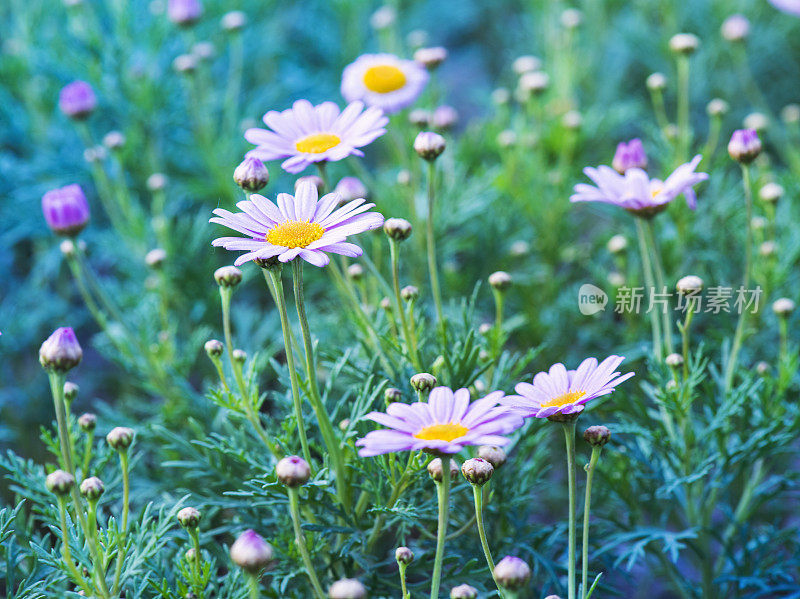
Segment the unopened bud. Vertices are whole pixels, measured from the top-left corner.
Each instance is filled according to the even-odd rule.
[[[131,428],[125,427],[115,427],[107,434],[106,439],[107,443],[114,449],[118,451],[125,450],[129,448],[133,440],[135,433]]]
[[[699,46],[700,42],[699,38],[696,35],[688,33],[679,33],[670,38],[669,45],[671,51],[678,54],[689,55],[693,54]]]
[[[507,460],[507,456],[504,450],[497,446],[484,445],[479,447],[477,452],[478,457],[490,463],[495,470],[498,469],[505,464]]]
[[[204,347],[206,352],[210,358],[214,359],[220,357],[224,350],[224,346],[222,342],[215,339],[211,339],[205,343]]]
[[[195,507],[185,507],[178,512],[177,517],[178,521],[182,527],[189,529],[194,529],[198,527],[201,519],[201,513]]]
[[[58,496],[65,496],[71,491],[75,484],[75,480],[73,475],[63,470],[57,470],[46,476],[45,485],[48,490]]]
[[[289,456],[280,460],[276,466],[276,475],[279,481],[288,487],[297,487],[306,483],[310,477],[310,468],[307,462],[298,456]]]
[[[427,470],[431,478],[436,482],[442,482],[443,478],[443,464],[442,459],[437,457],[432,460],[427,466]],[[453,460],[448,458],[450,469],[450,479],[454,481],[458,474],[459,469],[457,463]]]
[[[780,185],[770,181],[760,188],[759,193],[759,198],[764,202],[770,204],[774,204],[778,202],[784,194],[784,188]]]
[[[531,55],[523,55],[514,60],[512,67],[513,71],[518,75],[522,75],[528,72],[536,71],[541,68],[542,62],[539,58]]]
[[[434,110],[432,115],[431,122],[433,128],[443,131],[448,131],[454,127],[458,122],[459,115],[454,107],[447,105],[441,105]]]
[[[504,291],[511,287],[513,281],[511,275],[504,271],[496,271],[489,276],[488,280],[491,287],[499,291]]]
[[[646,81],[646,85],[649,90],[654,91],[663,91],[666,87],[667,83],[667,79],[665,75],[659,72],[655,72],[648,76]]]
[[[66,402],[71,403],[76,398],[79,391],[79,386],[73,382],[67,381],[64,385],[64,398]]]
[[[528,582],[531,572],[529,567],[524,561],[519,558],[511,556],[506,556],[496,564],[493,573],[495,579],[501,587],[510,590],[516,590],[521,588]]]
[[[706,109],[707,114],[711,117],[719,117],[723,116],[729,112],[729,104],[724,100],[720,98],[714,98],[707,104]]]
[[[109,131],[103,138],[103,145],[110,150],[116,150],[121,148],[124,146],[126,139],[124,134],[118,131]]]
[[[242,279],[242,272],[239,268],[229,265],[217,269],[214,273],[214,278],[218,285],[222,287],[234,287],[240,283]]]
[[[247,15],[241,11],[231,11],[224,14],[221,19],[220,24],[223,30],[232,32],[241,30],[247,23]]]
[[[97,422],[97,418],[95,414],[91,413],[83,413],[78,419],[78,423],[79,427],[83,432],[88,433],[94,431],[96,427]]]
[[[145,257],[145,262],[147,266],[154,269],[158,269],[162,266],[165,261],[167,257],[166,251],[161,248],[155,248],[147,253]]]
[[[248,156],[234,169],[233,179],[242,189],[248,192],[256,192],[262,189],[268,184],[269,178],[269,173],[267,168],[261,160],[252,156]]]
[[[241,365],[245,363],[247,359],[247,354],[244,350],[238,349],[234,349],[232,355],[233,361]]]
[[[389,218],[385,220],[383,228],[387,236],[396,241],[402,241],[408,239],[412,232],[412,226],[410,222],[401,218]]]
[[[364,269],[362,265],[358,264],[351,264],[347,270],[347,274],[350,279],[356,281],[363,279],[364,273]]]
[[[749,34],[750,24],[749,20],[742,14],[734,14],[724,20],[721,27],[721,33],[724,39],[733,42],[740,42],[745,40]]]
[[[271,546],[259,535],[255,531],[248,529],[239,536],[230,548],[230,555],[232,560],[236,565],[252,575],[256,575],[273,561],[273,551]]]
[[[403,564],[407,565],[413,562],[414,556],[413,552],[407,547],[401,546],[396,549],[395,554],[395,558],[398,564]]]
[[[450,599],[476,599],[478,595],[477,589],[467,584],[463,584],[458,586],[451,589],[450,595]]]
[[[665,361],[666,365],[671,368],[674,369],[680,368],[684,364],[684,360],[682,355],[678,353],[672,353],[666,356]]]
[[[369,191],[362,181],[356,177],[350,176],[345,176],[336,185],[335,190],[341,197],[343,201],[348,202],[356,199],[367,198],[369,195]]]
[[[699,293],[703,289],[704,283],[700,277],[695,275],[687,275],[678,280],[676,284],[676,290],[683,295],[687,295]]]
[[[411,377],[410,382],[412,386],[416,391],[421,392],[429,391],[436,386],[437,380],[432,374],[426,373],[417,373]]]
[[[774,301],[772,305],[773,312],[778,316],[783,318],[787,318],[794,310],[796,306],[794,301],[788,298],[780,298]]]
[[[434,70],[446,60],[448,56],[448,52],[445,47],[438,46],[436,47],[425,47],[417,49],[413,56],[414,61],[421,64],[428,70]]]
[[[437,158],[444,152],[446,145],[445,139],[439,134],[432,132],[420,132],[417,136],[414,142],[414,149],[420,157],[427,161],[433,161]]]
[[[416,109],[409,111],[408,120],[410,124],[420,129],[424,129],[430,125],[432,116],[429,111],[422,109]]]
[[[418,288],[412,285],[408,285],[401,289],[401,295],[402,299],[408,302],[418,299],[420,293]]]
[[[734,131],[728,145],[728,151],[730,156],[735,160],[744,164],[748,164],[754,160],[762,151],[762,144],[755,129],[742,129]]]
[[[104,492],[104,486],[102,482],[99,478],[93,476],[82,481],[80,485],[80,492],[87,500],[92,501],[98,500]]]
[[[591,426],[586,429],[583,436],[586,442],[593,446],[601,447],[608,443],[611,436],[611,432],[607,427],[599,425]]]
[[[784,107],[781,111],[781,119],[787,124],[797,124],[800,120],[800,105],[796,104],[789,104]]]
[[[332,584],[329,588],[328,593],[330,599],[367,599],[367,590],[362,583],[355,579],[340,579]]]
[[[607,244],[607,248],[609,252],[613,254],[617,254],[623,252],[627,247],[627,239],[624,235],[618,234],[610,238]]]
[[[461,470],[463,475],[470,484],[482,486],[491,479],[494,469],[490,462],[482,458],[472,458],[463,462]]]
[[[146,185],[149,191],[154,192],[163,190],[166,186],[168,182],[168,178],[164,174],[160,173],[155,173],[150,175],[146,181]]]
[[[39,351],[40,363],[47,370],[51,370],[62,373],[65,373],[79,364],[83,356],[83,352],[71,327],[62,327],[55,330],[42,345]]]

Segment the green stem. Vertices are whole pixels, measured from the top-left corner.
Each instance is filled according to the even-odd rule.
[[[294,413],[297,424],[303,454],[304,458],[313,469],[305,428],[299,391],[299,383],[294,361],[294,356],[291,339],[284,291],[279,269],[264,269],[264,275],[268,282],[271,279],[279,312],[284,342],[285,352],[290,378]]]
[[[669,126],[669,120],[666,114],[665,105],[662,90],[651,90],[651,98],[657,122],[663,134]]]
[[[575,567],[576,545],[576,491],[575,444],[575,433],[576,421],[562,423],[565,436],[567,459],[568,483],[569,505],[569,522],[568,573],[568,599],[576,599],[576,576]]]
[[[443,312],[441,293],[439,282],[436,254],[436,248],[434,227],[435,189],[435,163],[431,160],[428,164],[428,174],[427,191],[428,207],[426,228],[427,240],[427,253],[428,265],[431,287],[442,337],[443,351],[447,352],[447,330]]]
[[[396,309],[400,317],[404,339],[413,365],[416,371],[421,371],[422,369],[413,335],[410,328],[401,296],[399,278],[399,249],[397,240],[389,238],[393,285],[395,303]]]
[[[439,592],[447,529],[449,514],[450,472],[450,456],[445,456],[442,460],[442,482],[436,482],[438,505],[438,518],[437,541],[434,566],[432,578],[430,599],[439,599]]]
[[[677,61],[678,95],[677,117],[678,131],[678,162],[682,163],[688,160],[691,141],[691,136],[689,116],[690,92],[689,61],[689,57],[684,55],[679,55]]]
[[[87,597],[92,596],[93,592],[91,587],[82,575],[76,566],[72,558],[69,543],[69,532],[66,515],[66,497],[59,495],[58,500],[59,512],[62,535],[62,557],[75,583],[81,587]]]
[[[93,449],[94,432],[93,430],[86,433],[86,436],[84,448],[84,459],[81,473],[83,478],[87,478],[90,474],[89,470],[90,468]]]
[[[686,316],[683,325],[681,329],[682,343],[683,367],[683,374],[685,380],[688,377],[689,367],[689,356],[690,328],[694,313],[694,303],[692,299],[688,299],[691,303],[687,308]]]
[[[292,487],[288,487],[288,492],[290,503],[290,510],[295,536],[295,540],[302,557],[307,574],[314,590],[315,596],[319,599],[325,599],[325,595],[315,572],[312,561],[305,542],[305,538],[301,528],[299,505],[299,497],[298,490]]]
[[[122,568],[127,549],[126,545],[129,515],[130,482],[129,471],[129,463],[127,449],[124,449],[119,452],[120,465],[123,477],[123,501],[122,524],[117,537],[117,560],[113,588],[113,596],[118,595],[121,578]]]
[[[406,576],[407,563],[399,563],[399,574],[401,583],[402,599],[410,599],[410,595],[407,589]]]
[[[96,579],[103,597],[111,597],[105,578],[105,570],[102,555],[100,551],[97,535],[97,514],[98,500],[90,500],[88,503],[88,518],[87,524],[88,532],[87,541],[90,551],[95,572]]]
[[[194,555],[192,561],[192,572],[194,592],[196,596],[202,599],[204,589],[202,584],[201,575],[202,571],[201,564],[201,554],[198,528],[193,528],[187,529],[191,538],[194,551]]]
[[[635,217],[640,254],[641,257],[646,288],[650,291],[654,288],[653,272],[647,247],[645,226],[641,217]],[[653,344],[653,349],[656,359],[660,362],[662,358],[663,352],[661,339],[660,322],[658,315],[655,311],[650,310],[650,315]]]
[[[258,580],[256,576],[252,575],[247,575],[247,581],[250,599],[258,599],[260,595],[258,585]]]
[[[483,515],[483,494],[481,486],[473,484],[472,487],[474,500],[476,523],[482,548],[491,574],[501,598],[505,596],[502,588],[497,581],[494,575],[495,564],[488,543],[485,530]]]
[[[655,278],[655,282],[657,286],[658,293],[662,293],[666,294],[667,290],[665,283],[665,278],[664,271],[654,231],[653,220],[649,219],[644,223],[649,245],[652,252],[652,263],[654,267]],[[668,354],[673,352],[672,324],[668,305],[661,310],[663,318],[663,328],[664,340],[666,344],[666,351]]]
[[[746,231],[745,260],[742,287],[747,291],[749,283],[752,258],[752,198],[749,166],[741,164],[746,210]],[[725,376],[725,391],[730,390],[739,353],[743,339],[747,310],[742,306],[737,322],[730,356],[727,364]]]
[[[328,414],[323,404],[317,380],[313,345],[306,315],[303,288],[303,273],[301,260],[298,258],[292,261],[295,302],[303,340],[306,360],[306,371],[309,389],[309,398],[316,415],[322,436],[331,459],[336,475],[337,496],[345,512],[349,514],[352,510],[346,468],[339,443]]]
[[[590,511],[591,493],[594,471],[602,450],[602,446],[593,446],[589,463],[586,467],[587,477],[585,496],[582,537],[582,570],[581,599],[586,599],[588,592],[588,560],[589,538]]]

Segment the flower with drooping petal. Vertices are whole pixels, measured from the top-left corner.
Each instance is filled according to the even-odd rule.
[[[337,209],[341,197],[336,191],[319,198],[317,189],[312,183],[305,181],[298,186],[294,196],[286,193],[277,194],[277,205],[261,195],[252,194],[249,200],[239,202],[237,206],[242,212],[232,213],[224,209],[216,209],[210,221],[242,233],[248,237],[223,237],[215,239],[212,244],[233,251],[241,250],[246,252],[238,257],[234,264],[238,266],[249,260],[266,260],[276,257],[282,262],[288,262],[299,257],[316,266],[325,266],[330,262],[326,252],[335,253],[355,258],[362,254],[361,247],[346,241],[346,237],[381,227],[384,219],[380,213],[367,211],[375,205],[362,199],[354,200]]]
[[[680,166],[664,180],[652,179],[640,168],[629,168],[623,175],[608,166],[602,165],[596,168],[588,167],[583,171],[596,185],[579,184],[574,187],[574,193],[570,198],[571,202],[595,201],[616,205],[638,216],[650,217],[664,210],[670,202],[680,195],[684,195],[688,206],[692,209],[696,209],[696,196],[692,186],[708,178],[708,174],[695,172],[702,157],[698,154],[693,160]]]
[[[503,396],[502,391],[496,391],[483,398],[470,403],[470,395],[467,389],[452,390],[448,387],[440,386],[431,390],[428,402],[418,402],[411,404],[393,403],[388,406],[386,412],[371,412],[366,417],[389,428],[370,432],[357,442],[360,456],[374,456],[391,452],[425,450],[435,453],[448,454],[458,453],[466,445],[505,445],[509,440],[503,436],[523,425],[521,417],[513,411],[498,405]]]
[[[316,106],[305,100],[297,100],[291,108],[281,112],[269,111],[263,116],[263,121],[271,129],[251,128],[245,132],[245,139],[257,147],[246,154],[266,161],[287,158],[280,166],[289,173],[300,173],[311,164],[324,161],[339,161],[351,155],[364,156],[363,152],[358,149],[369,144],[386,132],[385,127],[389,120],[379,108],[364,108],[364,102],[353,101],[342,111],[334,102],[324,102]]]
[[[341,87],[342,96],[349,102],[360,100],[370,106],[379,108],[388,114],[397,112],[413,104],[421,94],[429,79],[428,71],[420,64],[411,60],[405,60],[391,54],[364,54],[344,69]]]
[[[584,405],[591,400],[611,393],[616,386],[633,376],[633,372],[622,375],[615,370],[625,358],[621,356],[611,355],[600,363],[594,358],[586,358],[576,370],[567,370],[562,363],[553,364],[548,372],[540,372],[533,378],[533,383],[519,383],[514,388],[519,395],[508,396],[502,399],[501,403],[524,417],[546,418],[555,414],[571,414],[582,410]]]
[[[783,12],[794,15],[800,17],[800,0],[768,0],[774,7]]]

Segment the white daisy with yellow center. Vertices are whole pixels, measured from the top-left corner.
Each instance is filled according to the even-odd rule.
[[[394,55],[385,53],[362,55],[344,69],[340,93],[349,101],[361,100],[369,106],[381,108],[385,113],[393,113],[403,109],[414,103],[424,90],[429,78],[427,70],[420,64],[414,61],[402,59]]]
[[[245,131],[245,139],[258,146],[247,154],[265,161],[286,158],[281,167],[289,173],[299,173],[313,163],[340,160],[350,155],[363,156],[363,152],[359,149],[384,134],[388,119],[379,108],[366,108],[361,101],[352,102],[341,112],[336,104],[328,101],[316,106],[305,100],[297,100],[291,108],[281,112],[271,111],[264,114],[263,121],[270,129],[252,128]]]

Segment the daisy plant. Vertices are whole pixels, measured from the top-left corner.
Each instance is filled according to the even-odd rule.
[[[236,205],[243,212],[233,213],[223,209],[214,210],[215,217],[209,220],[242,233],[248,237],[224,237],[213,240],[212,245],[235,251],[245,251],[234,261],[237,266],[254,259],[264,270],[264,275],[280,314],[296,419],[304,457],[312,464],[303,425],[300,401],[300,388],[292,350],[292,337],[279,265],[292,262],[295,302],[304,344],[308,397],[316,416],[336,474],[338,498],[346,512],[351,505],[347,475],[339,441],[324,405],[317,381],[313,346],[307,319],[303,291],[303,261],[322,268],[329,264],[328,252],[355,257],[362,255],[362,248],[346,240],[349,236],[380,227],[383,223],[383,215],[369,210],[375,205],[360,198],[337,208],[341,201],[341,195],[334,191],[319,198],[316,185],[304,180],[298,186],[294,196],[286,193],[277,194],[277,205],[257,193]]]
[[[392,114],[410,106],[419,98],[428,82],[430,76],[424,66],[412,60],[402,59],[392,54],[363,54],[343,70],[341,89],[342,96],[349,102],[362,101],[371,107],[378,107],[388,114]]]
[[[636,148],[635,157],[640,166],[631,166],[631,160],[620,161],[622,173],[604,164],[596,168],[588,167],[583,170],[595,185],[581,183],[574,186],[574,193],[570,198],[570,202],[601,202],[621,207],[635,216],[646,288],[651,292],[666,293],[664,272],[654,234],[652,220],[654,216],[665,210],[674,199],[683,194],[690,209],[696,209],[696,196],[693,187],[709,177],[706,173],[695,172],[703,156],[697,155],[691,161],[680,166],[664,180],[652,178],[640,167],[647,164],[646,156],[641,148]],[[650,313],[654,352],[657,360],[662,360],[665,344],[667,353],[672,353],[672,326],[667,309],[661,309],[662,316],[661,321],[655,309],[649,309]],[[617,157],[621,154],[618,148]]]
[[[568,599],[576,599],[575,553],[576,549],[576,493],[575,432],[576,420],[590,401],[612,393],[618,385],[632,377],[634,373],[620,374],[617,369],[625,357],[613,355],[599,363],[595,358],[587,358],[574,370],[569,370],[561,363],[554,364],[547,372],[541,372],[535,375],[532,383],[521,382],[514,387],[518,395],[505,396],[499,401],[514,412],[524,417],[546,418],[553,422],[562,424],[566,441],[569,499]]]
[[[519,414],[499,404],[504,394],[500,391],[490,393],[483,398],[470,403],[470,392],[464,388],[454,391],[444,385],[431,390],[428,402],[417,402],[409,405],[397,402],[389,404],[385,412],[371,412],[365,417],[388,428],[371,432],[357,442],[360,456],[367,457],[403,451],[424,451],[442,458],[442,472],[440,481],[435,477],[439,509],[437,544],[431,588],[431,599],[438,599],[449,511],[450,473],[450,456],[459,452],[467,445],[486,445],[499,446],[507,444],[509,440],[505,436],[523,425],[523,420]]]

